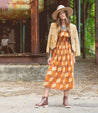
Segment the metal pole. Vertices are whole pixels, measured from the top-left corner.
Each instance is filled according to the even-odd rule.
[[[98,66],[98,0],[95,0],[95,62]]]
[[[81,0],[79,0],[79,13],[78,17],[79,15],[78,19],[79,17],[78,26],[79,37],[80,47],[80,51],[81,49],[81,24],[80,26],[81,20]]]
[[[75,0],[73,0],[73,12],[75,12]],[[73,16],[73,24],[75,24],[75,13]]]
[[[83,0],[83,58],[85,58],[85,0]]]
[[[23,51],[23,40],[22,42],[23,38],[23,33],[22,28],[23,30],[23,24],[21,19],[20,21],[20,53],[24,52]]]
[[[25,52],[25,24],[23,24],[23,52]]]

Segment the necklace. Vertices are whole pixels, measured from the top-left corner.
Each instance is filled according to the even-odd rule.
[[[62,26],[62,30],[65,30],[67,28],[64,26]]]

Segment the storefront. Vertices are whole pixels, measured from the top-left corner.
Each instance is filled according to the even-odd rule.
[[[46,61],[46,54],[39,51],[39,13],[43,11],[44,7],[44,0],[7,0],[1,0],[0,3],[0,63],[45,63]]]

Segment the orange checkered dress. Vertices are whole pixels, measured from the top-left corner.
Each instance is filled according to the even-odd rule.
[[[70,37],[68,32],[66,31],[61,31],[58,36],[58,38],[56,46],[53,50],[52,58],[51,60],[51,64],[50,64],[46,73],[46,76],[44,82],[43,81],[43,86],[54,89],[64,90],[73,89],[74,77],[73,78],[74,68],[73,53],[70,42],[69,41]]]

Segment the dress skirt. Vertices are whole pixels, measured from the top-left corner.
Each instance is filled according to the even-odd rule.
[[[73,89],[74,81],[74,67],[73,52],[70,41],[69,40],[70,38],[67,31],[61,31],[58,36],[56,47],[53,49],[51,63],[48,68],[46,74],[45,79],[43,83],[43,86],[46,87],[53,89],[54,89],[64,90]]]

